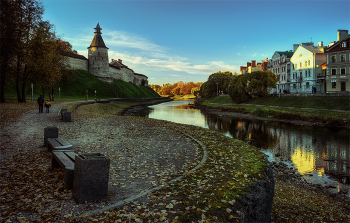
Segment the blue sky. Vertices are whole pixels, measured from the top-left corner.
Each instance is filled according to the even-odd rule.
[[[316,45],[320,40],[326,45],[337,40],[337,29],[343,29],[350,30],[350,0],[344,0],[304,0],[300,1],[288,0],[277,0],[243,1],[227,0],[219,1],[195,0],[181,1],[177,0],[139,1],[130,0],[126,1],[116,0],[103,1],[81,0],[43,0],[45,11],[43,19],[55,25],[56,34],[66,41],[70,42],[75,50],[87,57],[87,50],[94,36],[94,29],[99,21],[102,31],[102,36],[109,51],[109,59],[122,59],[125,65],[137,72],[148,76],[150,84],[157,84],[174,83],[179,81],[188,82],[206,81],[209,75],[217,71],[229,71],[239,73],[239,67],[252,60],[259,62],[266,58],[271,58],[275,51],[293,50],[293,44],[313,41]]]

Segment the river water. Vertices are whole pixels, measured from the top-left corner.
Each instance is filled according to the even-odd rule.
[[[151,106],[145,111],[135,114],[136,115],[155,119],[171,121],[177,123],[194,125],[218,131],[227,136],[242,140],[258,148],[264,153],[268,155],[270,161],[281,161],[294,168],[304,177],[307,182],[321,185],[327,187],[334,192],[339,192],[346,193],[350,197],[350,136],[350,131],[346,130],[315,127],[299,126],[277,122],[268,122],[259,120],[243,119],[217,115],[208,114],[198,109],[194,109],[187,104],[194,102],[187,100],[182,101],[174,101]]]

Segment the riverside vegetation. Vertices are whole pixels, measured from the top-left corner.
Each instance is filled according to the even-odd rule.
[[[244,113],[254,115],[255,117],[270,118],[287,121],[294,121],[297,125],[299,120],[309,122],[309,125],[316,125],[328,127],[339,127],[350,128],[350,97],[346,96],[323,96],[301,97],[271,97],[250,99],[244,104],[234,104],[229,96],[220,96],[205,100],[199,100],[199,103],[206,108],[212,108],[219,109],[223,111]]]
[[[140,120],[150,125],[163,126],[177,132],[189,134],[201,141],[209,152],[208,159],[203,166],[196,171],[190,173],[183,179],[147,195],[149,202],[141,204],[132,201],[117,209],[112,209],[93,216],[68,214],[55,214],[61,213],[59,209],[54,209],[43,212],[48,205],[60,201],[71,202],[71,192],[54,186],[62,184],[63,175],[59,172],[49,172],[48,159],[43,151],[33,152],[26,149],[15,154],[15,159],[4,164],[5,171],[1,174],[10,173],[11,179],[7,185],[1,185],[1,194],[12,201],[6,202],[7,210],[24,213],[30,212],[34,215],[39,212],[37,220],[42,221],[51,221],[58,219],[68,222],[92,222],[96,221],[113,222],[129,221],[134,222],[186,222],[190,221],[207,222],[240,222],[242,217],[239,211],[239,200],[248,191],[252,181],[261,177],[266,169],[265,157],[257,149],[238,140],[231,139],[216,132],[193,126],[176,124],[170,122],[134,117],[122,117],[128,122]],[[337,200],[330,195],[317,192],[277,177],[272,215],[274,222],[294,222],[298,221],[321,222],[327,221],[338,222],[348,222],[350,206]],[[73,113],[73,119],[81,119],[108,118],[113,117],[127,106],[122,102],[112,102],[107,104],[101,104],[97,103],[79,107],[77,114]],[[33,202],[27,202],[33,191],[36,197],[43,197]],[[198,159],[185,168],[190,169],[198,164],[200,160]],[[35,169],[40,174],[40,178],[30,173]],[[18,217],[17,221],[27,221],[22,217]],[[182,173],[178,172],[170,178],[174,178]],[[25,189],[32,188],[35,184],[35,191]],[[10,106],[1,108],[6,110]],[[5,175],[0,175],[3,180]],[[53,197],[47,196],[54,193]]]

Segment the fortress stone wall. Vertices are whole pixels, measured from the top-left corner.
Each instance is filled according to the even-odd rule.
[[[122,60],[118,59],[118,61],[113,59],[109,63],[108,54],[108,49],[105,44],[102,38],[101,33],[102,28],[97,23],[95,34],[91,44],[88,48],[88,59],[84,56],[72,53],[65,55],[66,62],[70,65],[72,69],[77,70],[84,70],[89,72],[101,80],[107,82],[113,82],[113,79],[120,80],[127,82],[133,83],[139,87],[143,81],[145,86],[148,86],[148,77],[142,74],[135,73],[132,69],[128,68],[126,65],[122,64]]]

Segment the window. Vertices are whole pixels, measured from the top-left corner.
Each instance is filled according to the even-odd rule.
[[[300,62],[300,70],[302,67],[302,62]]]
[[[332,88],[336,88],[336,82],[332,82]]]
[[[341,58],[341,62],[345,62],[345,55],[341,55],[340,58]]]
[[[343,42],[341,46],[342,47],[346,47],[346,42]]]
[[[305,68],[307,65],[307,61],[305,61]]]
[[[306,82],[306,88],[309,88],[309,82]]]
[[[297,64],[295,64],[295,69],[297,69]]]
[[[309,76],[308,74],[309,78],[311,75],[311,71],[309,70],[308,72]]]
[[[336,75],[336,68],[332,68],[331,73],[332,75]]]
[[[340,74],[345,74],[345,72],[346,68],[344,67],[342,68],[340,68]]]
[[[332,62],[336,62],[336,56],[332,56],[331,59]]]
[[[100,52],[98,52],[98,55],[100,55]]]
[[[308,60],[308,66],[310,66],[310,60]]]

